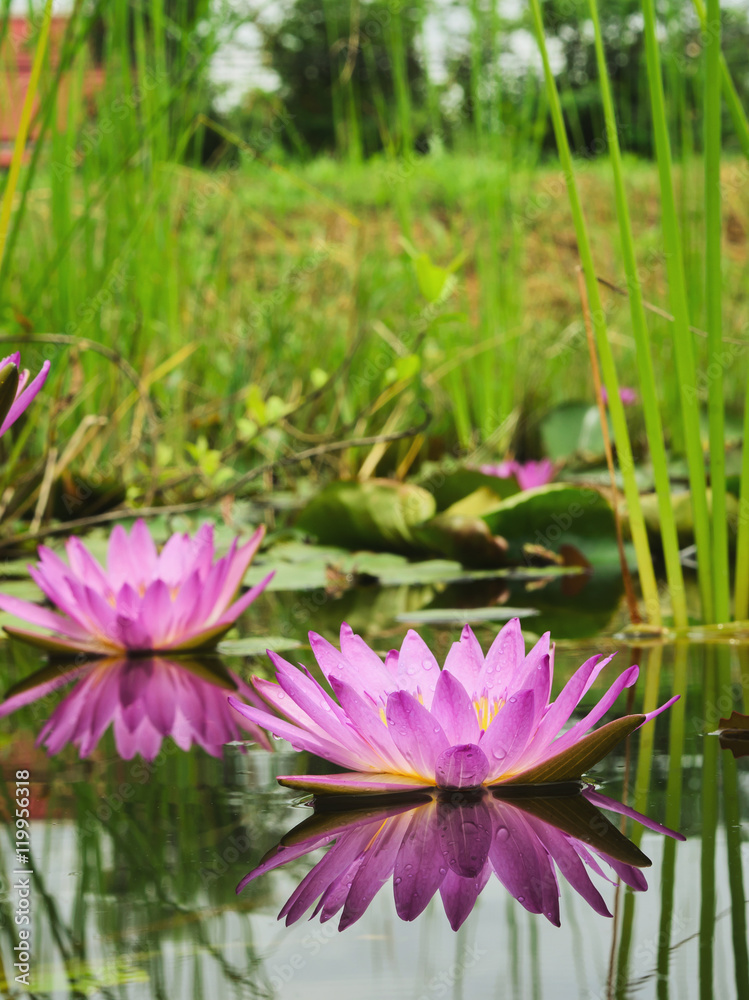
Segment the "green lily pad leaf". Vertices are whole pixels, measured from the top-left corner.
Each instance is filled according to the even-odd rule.
[[[482,486],[453,504],[444,511],[444,515],[466,517],[480,517],[497,509],[503,499],[493,490],[486,486]],[[514,490],[504,496],[510,496],[519,491]]]
[[[307,505],[298,518],[297,527],[316,538],[320,544],[333,544],[355,549],[361,548],[399,552],[411,554],[420,550],[412,531],[413,527],[431,518],[436,512],[434,497],[425,489],[414,484],[385,480],[370,480],[362,483],[355,481],[340,481],[329,484]]]
[[[484,568],[499,567],[507,564],[507,542],[501,537],[493,536],[486,523],[477,517],[453,515],[446,512],[413,529],[414,537],[427,549],[471,567]]]
[[[618,567],[619,559],[613,510],[604,496],[595,489],[571,486],[564,484],[550,484],[507,498],[495,511],[483,516],[493,535],[502,535],[509,543],[508,558],[510,562],[523,562],[523,546],[528,543],[558,552],[562,546],[571,546],[578,550],[593,567]]]
[[[298,641],[288,637],[269,636],[265,637],[247,637],[235,640],[223,640],[217,647],[218,652],[224,655],[265,656],[267,650],[279,653],[299,648],[302,644]]]
[[[540,423],[540,434],[543,453],[554,461],[565,460],[577,457],[591,462],[605,453],[598,406],[583,402],[567,402],[555,407],[544,416]]]
[[[430,469],[426,478],[420,480],[423,486],[429,489],[435,499],[438,511],[445,511],[461,500],[481,489],[489,491],[496,497],[495,502],[518,493],[519,488],[515,477],[504,478],[488,475],[476,469],[462,468],[450,473],[445,473],[437,466]]]
[[[533,768],[515,776],[495,783],[492,787],[511,785],[534,784],[538,782],[560,781],[578,779],[610,752],[614,746],[629,735],[645,722],[645,715],[639,714],[615,720],[590,733],[567,750],[559,753]]]
[[[528,607],[520,608],[500,605],[482,608],[429,608],[407,612],[396,615],[396,621],[429,624],[465,624],[500,621],[507,621],[515,617],[524,617],[538,615],[536,609]]]

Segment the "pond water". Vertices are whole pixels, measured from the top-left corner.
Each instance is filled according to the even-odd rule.
[[[591,638],[585,615],[579,640],[570,614],[557,651],[554,692],[591,652],[621,649],[609,678],[634,661],[643,667],[637,686],[617,703],[616,714],[664,703],[677,690],[686,694],[673,708],[621,745],[593,771],[598,792],[682,833],[683,842],[608,810],[604,821],[569,813],[567,806],[512,801],[420,802],[407,811],[401,800],[380,805],[367,816],[314,815],[303,794],[278,786],[276,775],[327,770],[279,741],[271,753],[236,739],[216,758],[197,745],[183,752],[168,738],[153,761],[119,756],[113,732],[89,733],[93,748],[85,760],[68,744],[52,757],[33,743],[64,692],[50,693],[0,722],[3,813],[0,959],[3,995],[28,993],[13,964],[27,946],[31,994],[37,997],[212,998],[445,997],[557,998],[692,997],[749,998],[744,870],[749,802],[748,758],[736,757],[711,732],[732,709],[746,711],[749,653],[744,646],[669,645],[635,649],[609,637]],[[304,639],[311,625],[335,642],[337,625],[346,616],[378,651],[398,646],[409,624],[395,621],[390,609],[409,599],[369,588],[354,606],[352,595],[309,603],[309,595],[267,594],[253,608],[240,632]],[[327,890],[331,910],[336,892],[342,907],[325,923],[309,909],[288,925],[276,916],[314,867],[333,850],[375,856],[366,892],[342,860],[317,872],[309,903]],[[1,647],[0,677],[6,689],[45,665],[37,653],[13,643]],[[31,820],[26,863],[8,818],[28,780]],[[405,877],[411,863],[430,902],[414,920],[401,919],[419,908],[394,882]],[[419,627],[440,660],[459,633],[459,626]],[[237,894],[237,886],[283,839],[289,862],[254,878]],[[222,666],[241,678],[267,669],[263,658],[228,656]],[[588,874],[612,916],[604,915],[570,851],[589,863]],[[220,669],[214,663],[189,671],[195,690]],[[560,869],[558,923],[555,912],[556,882],[549,882],[549,853]],[[86,725],[83,701],[77,723],[57,735],[63,743]],[[311,652],[304,644],[287,657],[313,665]],[[499,625],[475,627],[485,649]],[[611,858],[635,889],[617,878],[601,853]],[[627,869],[640,850],[652,866]],[[360,894],[344,906],[349,880]],[[600,680],[586,699],[592,701],[606,684]],[[209,747],[221,730],[201,734]]]

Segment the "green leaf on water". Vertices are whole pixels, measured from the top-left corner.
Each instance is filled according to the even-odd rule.
[[[455,515],[445,512],[413,529],[414,537],[428,550],[457,561],[466,566],[481,568],[501,567],[507,565],[507,543],[503,538],[494,536],[485,522],[478,517]]]
[[[598,407],[585,402],[565,402],[551,409],[540,421],[540,434],[543,453],[555,461],[568,460],[574,457],[590,461],[605,454]]]
[[[563,545],[571,546],[578,550],[593,567],[617,567],[619,560],[613,508],[598,490],[560,484],[551,484],[515,495],[502,502],[495,511],[483,516],[493,535],[500,535],[507,540],[509,562],[523,562],[523,545],[528,543],[558,552]]]
[[[316,538],[319,543],[344,546],[351,549],[363,548],[415,554],[423,549],[415,539],[412,528],[434,516],[436,509],[434,498],[427,490],[414,484],[385,480],[370,480],[362,483],[355,481],[339,481],[331,483],[309,502],[298,518],[297,527]]]
[[[267,650],[279,653],[299,648],[302,644],[298,641],[288,637],[271,636],[257,637],[252,636],[234,640],[224,640],[218,644],[217,651],[222,655],[265,656]]]
[[[520,608],[501,605],[492,607],[476,608],[429,608],[401,613],[395,616],[397,621],[430,624],[465,624],[500,621],[508,621],[512,618],[532,616],[539,614],[536,609],[528,607]]]
[[[479,490],[488,491],[500,500],[519,492],[519,487],[514,477],[504,478],[488,475],[476,469],[463,468],[447,473],[437,466],[427,470],[420,483],[432,493],[439,511],[443,511]]]

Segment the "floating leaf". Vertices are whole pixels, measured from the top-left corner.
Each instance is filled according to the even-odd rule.
[[[437,466],[427,470],[427,475],[419,482],[433,494],[439,511],[447,510],[459,501],[481,489],[488,490],[495,496],[497,501],[513,495],[519,492],[519,487],[514,477],[504,478],[488,475],[476,469],[462,468],[447,474]]]
[[[265,637],[247,637],[235,640],[224,640],[218,644],[217,651],[223,655],[264,656],[267,650],[279,653],[298,648],[303,645],[298,641],[288,637],[269,636]]]
[[[508,621],[514,617],[525,617],[537,615],[537,610],[529,607],[521,608],[505,606],[493,606],[481,608],[429,608],[403,613],[396,615],[396,620],[401,622],[435,624],[465,624],[500,621]]]
[[[544,416],[540,423],[540,433],[543,453],[554,461],[565,460],[575,457],[591,461],[605,454],[598,407],[584,402],[567,402],[555,407]]]
[[[507,543],[503,538],[493,535],[484,521],[476,517],[455,515],[446,512],[413,529],[414,536],[426,549],[457,561],[466,566],[481,568],[499,567],[507,565]]]
[[[421,550],[413,535],[412,528],[432,517],[436,511],[435,499],[428,491],[417,485],[386,480],[370,480],[363,483],[355,481],[340,481],[329,484],[307,505],[298,518],[297,528],[313,536],[322,544],[336,544],[353,549],[364,548],[409,553],[415,553]]]
[[[528,543],[558,552],[562,546],[572,546],[594,567],[618,567],[619,559],[613,510],[604,496],[597,490],[560,484],[551,484],[518,494],[503,501],[494,512],[483,516],[493,534],[506,538],[509,545],[508,557],[511,562],[521,562],[523,558],[523,546]]]

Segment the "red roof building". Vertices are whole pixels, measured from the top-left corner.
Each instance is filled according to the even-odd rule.
[[[38,30],[28,19],[21,17],[10,17],[0,48],[0,167],[7,167],[10,163],[24,103],[29,84]],[[65,35],[68,19],[61,16],[52,18],[46,66],[54,68],[58,63]],[[57,128],[64,129],[68,120],[70,89],[70,74],[66,72],[61,79],[57,94]],[[102,67],[91,67],[85,73],[83,85],[83,97],[90,99],[102,86],[104,72]],[[33,120],[29,138],[32,142],[38,133],[38,126]],[[37,92],[34,103],[34,115],[39,110],[40,98]]]

